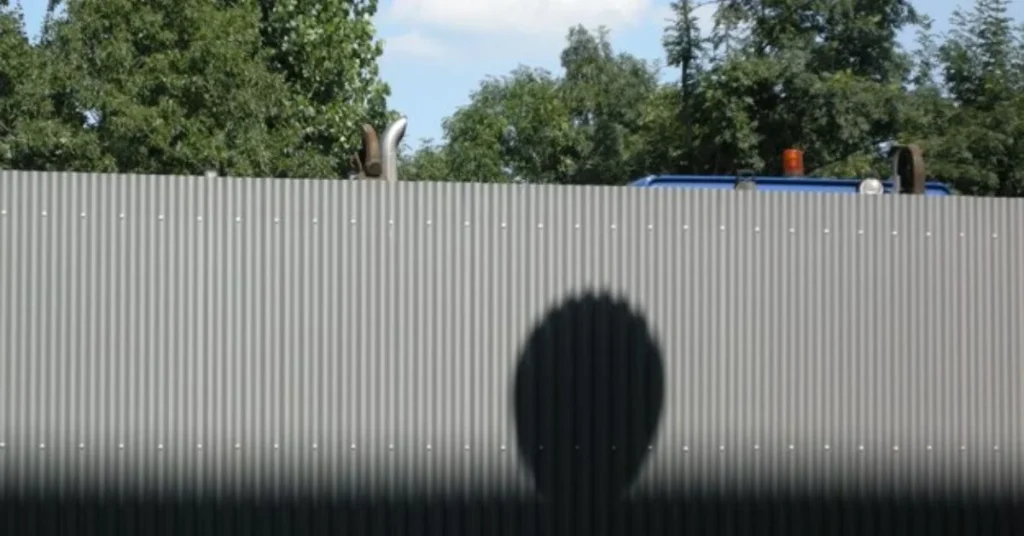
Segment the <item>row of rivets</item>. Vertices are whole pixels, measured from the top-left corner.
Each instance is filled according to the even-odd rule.
[[[86,447],[86,443],[78,443],[78,450],[84,450]],[[123,443],[118,443],[118,450],[124,450],[127,446]],[[241,443],[234,443],[234,450],[240,450],[242,447]],[[685,453],[690,451],[690,445],[685,445],[681,448]],[[39,443],[39,450],[46,450],[46,443]],[[0,449],[7,449],[7,443],[5,442],[0,442]],[[761,450],[761,444],[753,444],[753,450]],[[865,445],[858,445],[857,451],[866,451]],[[892,451],[899,451],[901,446],[893,444]],[[788,450],[792,451],[796,449],[796,445],[788,444]],[[831,444],[824,444],[823,450],[831,450]],[[280,449],[280,443],[274,443],[272,447],[276,450]],[[157,450],[164,450],[164,444],[161,443],[157,445]],[[962,444],[959,448],[960,451],[967,451],[967,446]],[[721,444],[718,449],[720,451],[726,451],[726,446]],[[203,446],[201,443],[196,445],[196,450],[202,450]],[[395,446],[393,443],[388,445],[388,450],[394,450]],[[350,445],[350,450],[356,450],[357,446],[354,443]],[[318,450],[318,444],[313,442],[312,449]],[[470,450],[470,444],[465,444],[463,450]],[[499,449],[503,451],[507,450],[506,445],[501,445]],[[931,445],[927,445],[926,449],[930,451],[935,448]],[[432,449],[432,445],[428,444],[425,447],[427,451]],[[994,445],[992,449],[996,451],[1000,450],[998,445]],[[654,445],[648,445],[647,450],[654,450]],[[544,450],[543,445],[539,445],[537,449]],[[580,446],[576,444],[575,449],[580,451]],[[612,445],[610,450],[616,450],[616,446]]]
[[[754,226],[754,232],[760,233],[763,228],[759,226]],[[683,230],[689,231],[692,228],[687,224],[683,224]],[[787,230],[792,234],[797,233],[796,228],[791,227]],[[654,230],[654,225],[648,223],[647,230]],[[726,231],[726,226],[720,224],[719,231]],[[823,234],[831,234],[831,229],[825,228]],[[577,229],[581,228],[581,223],[576,223],[573,227]],[[275,216],[274,223],[280,223],[281,219]],[[856,232],[860,235],[864,234],[864,229],[860,229]],[[926,231],[925,235],[931,237],[933,233],[930,231]],[[235,222],[242,222],[242,217],[236,217]],[[312,223],[319,223],[319,218],[313,218]],[[464,226],[470,226],[470,221],[463,221]],[[538,223],[537,228],[544,228],[544,223]],[[610,224],[611,229],[617,229],[617,224]],[[966,237],[966,232],[960,232],[959,237]],[[898,235],[898,231],[894,230],[890,233],[895,236]],[[432,220],[426,220],[426,225],[432,225]],[[387,225],[394,225],[394,220],[389,220]],[[998,238],[998,233],[993,233],[991,238]],[[159,220],[164,220],[163,214],[157,216]],[[506,228],[508,223],[502,222],[501,227]],[[8,211],[2,210],[0,215],[6,215]],[[49,214],[43,210],[42,216],[46,217]],[[80,213],[81,218],[86,218],[86,213]],[[203,221],[203,216],[198,216],[197,221]],[[126,215],[122,213],[119,217],[124,220]],[[357,219],[351,219],[350,223],[355,224]]]
[[[653,231],[655,226],[649,222],[647,225],[647,231]],[[754,233],[761,233],[762,229],[760,225],[754,227]],[[683,231],[690,231],[690,225],[683,224]],[[821,232],[826,235],[832,234],[830,229],[825,229]],[[274,223],[280,223],[282,218],[276,217],[272,219]],[[502,220],[502,229],[507,229],[508,223]],[[537,229],[544,229],[544,223],[537,223]],[[609,227],[613,232],[617,227],[613,222]],[[968,237],[966,233],[962,232],[957,235],[962,238]],[[243,217],[237,215],[234,221],[241,222]],[[581,229],[580,223],[574,223],[574,229]],[[719,225],[719,231],[725,232],[725,225]],[[796,228],[790,228],[790,234],[797,234]],[[864,230],[860,229],[856,231],[858,235],[864,235]],[[924,233],[926,237],[932,237],[932,232],[928,231]],[[164,214],[159,214],[156,219],[164,220]],[[394,219],[389,219],[387,225],[394,225]],[[320,218],[312,218],[312,223],[318,223]],[[7,215],[7,210],[1,210],[0,215]],[[203,221],[203,216],[197,216],[196,221]],[[898,230],[891,233],[894,237],[899,235]],[[427,219],[427,225],[433,224],[433,220]],[[463,221],[463,226],[469,226],[469,221]],[[998,233],[993,233],[992,238],[999,238]],[[44,218],[48,215],[45,209],[42,213]],[[355,218],[349,220],[349,223],[355,224]],[[120,214],[121,219],[125,219],[125,214]],[[81,212],[81,217],[85,218],[85,212]]]

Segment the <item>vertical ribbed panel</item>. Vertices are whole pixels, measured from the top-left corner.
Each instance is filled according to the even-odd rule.
[[[978,498],[1018,501],[1024,470],[1024,360],[1022,265],[1024,200],[900,197],[621,188],[317,181],[0,172],[0,501],[70,494],[170,501],[194,499],[393,501],[489,500],[552,501],[589,529],[628,530],[600,516],[620,487],[635,501],[693,497]]]

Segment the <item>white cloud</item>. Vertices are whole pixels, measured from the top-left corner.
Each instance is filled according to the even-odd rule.
[[[571,25],[580,24],[590,27],[604,25],[614,29],[640,22],[649,14],[652,0],[392,0],[388,16],[397,22],[420,23],[469,32],[493,34],[497,33],[539,35],[564,34]]]
[[[423,35],[418,32],[412,32],[390,37],[385,37],[384,42],[385,54],[392,55],[412,57],[428,59],[437,59],[445,56],[447,51],[445,47],[438,42]]]

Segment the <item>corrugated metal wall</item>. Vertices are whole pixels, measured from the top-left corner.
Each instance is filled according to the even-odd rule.
[[[1019,501],[1024,480],[1024,384],[1021,259],[1024,242],[1024,201],[616,188],[317,181],[0,172],[0,502],[68,496],[141,500],[328,501],[375,506],[376,516],[397,522],[380,504],[525,504],[574,512],[556,517],[576,530],[620,527],[599,520],[626,489],[625,504],[692,504],[711,496],[723,501],[790,498]]]

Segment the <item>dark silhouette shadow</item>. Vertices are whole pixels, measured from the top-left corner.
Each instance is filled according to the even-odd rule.
[[[654,438],[662,408],[665,385],[661,352],[643,317],[627,304],[608,295],[589,294],[568,299],[549,312],[535,328],[525,344],[515,376],[514,405],[518,443],[523,459],[532,472],[544,507],[551,512],[558,534],[589,534],[616,517],[623,495],[638,474]]]
[[[748,496],[701,494],[630,500],[626,492],[643,467],[647,447],[657,432],[665,390],[685,388],[665,384],[660,352],[643,318],[625,303],[599,294],[567,299],[548,312],[524,342],[514,379],[509,384],[522,460],[531,469],[538,492],[536,499],[511,499],[495,496],[394,500],[352,499],[336,502],[321,498],[256,503],[189,499],[162,501],[131,497],[103,501],[69,495],[13,499],[0,494],[0,536],[48,534],[129,535],[313,535],[523,535],[751,535],[836,534],[877,535],[897,534],[1024,535],[1023,506],[1018,498],[984,499],[964,492],[960,500],[908,500],[896,496],[854,500],[836,497]]]

